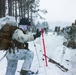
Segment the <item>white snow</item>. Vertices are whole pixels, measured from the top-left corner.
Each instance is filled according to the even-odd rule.
[[[15,19],[14,17],[10,16],[5,16],[7,17],[0,18],[0,30],[6,23],[11,24],[13,25],[11,26],[18,26],[18,24]]]
[[[45,61],[41,60],[44,58],[43,53],[43,51],[42,38],[39,38],[32,42],[29,42],[29,49],[33,51],[35,55],[34,54],[34,58],[31,68],[32,71],[36,71],[38,69],[39,70],[39,74],[37,75],[52,75],[50,74],[55,75],[76,75],[76,69],[75,71],[76,67],[76,50],[75,52],[76,49],[72,50],[74,49],[70,49],[65,47],[66,51],[65,49],[65,53],[63,56],[62,52],[63,54],[63,50],[64,46],[62,45],[63,41],[64,38],[61,36],[54,35],[52,32],[50,32],[46,35],[45,33],[45,38],[44,36],[46,46],[47,56],[53,59],[58,62],[62,65],[69,69],[69,71],[68,72],[64,72],[60,70],[57,66],[49,62],[48,63],[48,67],[45,66]],[[0,62],[0,75],[5,75],[6,68],[7,64],[6,58],[5,58],[1,61]],[[18,65],[18,67],[15,75],[19,75],[18,71],[20,71],[23,61],[19,60]],[[4,54],[6,52],[1,51],[0,52],[0,59]],[[66,59],[70,61],[71,62],[67,62]],[[36,46],[37,47],[34,47],[34,43]],[[36,51],[37,49],[37,53],[36,55]],[[38,59],[37,57],[38,54]],[[39,62],[38,60],[39,58]],[[61,61],[62,59],[62,63]]]
[[[42,59],[44,58],[43,54],[44,52],[42,42],[42,37],[36,39],[35,41],[29,42],[29,49],[34,52],[34,58],[32,63],[31,70],[36,72],[36,70],[40,70],[39,71],[38,75],[76,75],[76,49],[70,49],[66,47],[63,46],[64,37],[59,35],[58,36],[55,34],[52,33],[54,32],[49,32],[49,33],[44,35],[45,44],[46,46],[46,50],[47,56],[51,58],[59,63],[65,67],[68,68],[69,71],[68,72],[64,72],[59,69],[55,64],[48,62],[48,67],[45,66],[45,60],[43,61]],[[7,61],[5,57],[1,62],[0,60],[0,75],[5,75],[7,65]],[[15,75],[19,75],[19,72],[17,71],[20,71],[23,61],[19,60],[16,73]],[[0,58],[2,58],[2,57],[5,53],[5,51],[0,51]],[[65,52],[63,55],[63,51],[65,51]],[[69,60],[69,62],[68,62],[65,60]],[[36,46],[36,47],[34,46],[35,44]]]

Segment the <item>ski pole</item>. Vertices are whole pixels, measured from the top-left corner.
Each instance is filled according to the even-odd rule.
[[[48,64],[46,56],[46,49],[44,39],[44,31],[45,30],[41,29],[42,41],[44,52],[45,57],[44,55],[46,65],[48,68]]]
[[[61,63],[62,63],[64,56],[66,49],[67,48],[63,47],[63,51],[61,57]]]
[[[39,64],[39,68],[40,66],[40,64],[38,55],[36,47],[35,42],[33,41],[36,53],[38,62]]]
[[[37,51],[36,45],[34,39],[33,41],[33,45],[34,43],[35,50],[37,57],[38,63],[40,68],[40,66],[39,57]],[[32,33],[31,32],[31,34],[32,34]]]
[[[8,52],[6,50],[6,52],[0,60],[1,62],[5,56],[6,56]]]

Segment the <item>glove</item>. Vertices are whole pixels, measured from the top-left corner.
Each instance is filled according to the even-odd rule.
[[[34,39],[35,39],[41,36],[41,32],[37,29],[37,31],[35,35],[34,34]]]

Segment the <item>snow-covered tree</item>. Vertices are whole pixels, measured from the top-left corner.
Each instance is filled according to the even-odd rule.
[[[49,26],[47,21],[46,21],[42,22],[43,29],[44,28],[48,28]]]
[[[36,25],[36,29],[38,29],[42,28],[42,24],[38,21]]]

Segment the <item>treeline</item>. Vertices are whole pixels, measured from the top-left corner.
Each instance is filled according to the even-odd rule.
[[[0,0],[0,18],[7,16],[5,15],[13,16],[17,19],[15,20],[22,18],[22,17],[26,17],[27,16],[31,21],[32,19],[32,14],[40,10],[36,8],[40,7],[39,6],[39,0]]]
[[[5,0],[0,0],[0,18],[5,16],[5,8],[6,10],[5,4]]]

